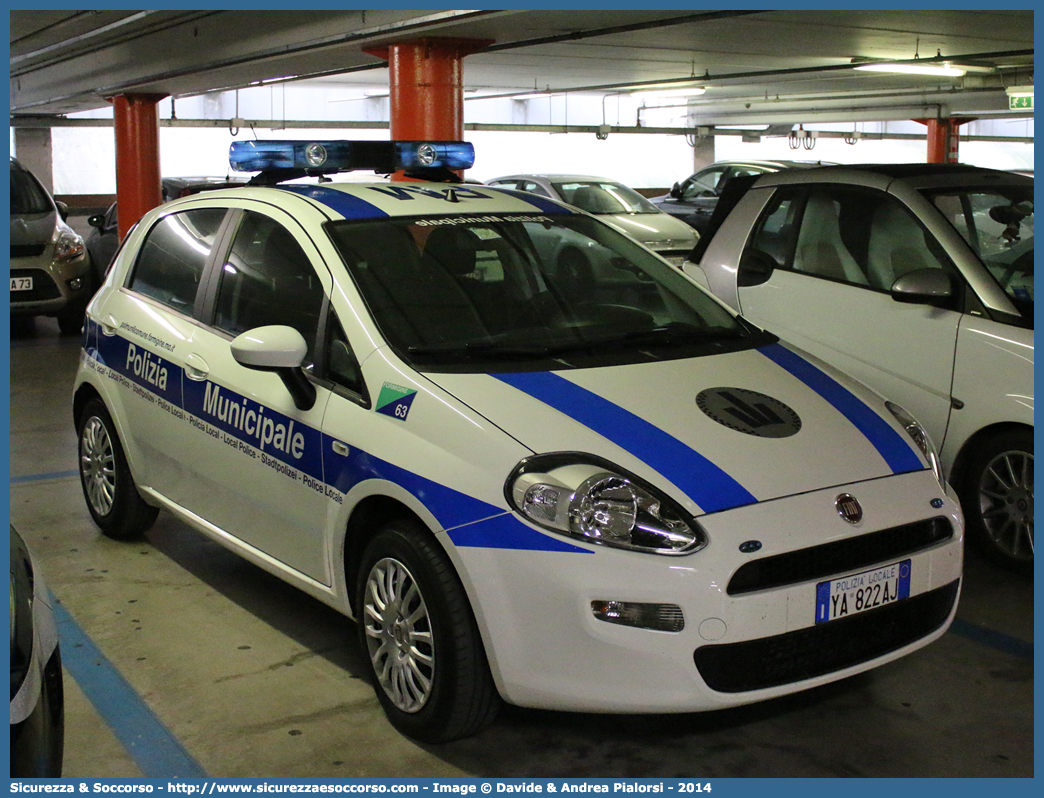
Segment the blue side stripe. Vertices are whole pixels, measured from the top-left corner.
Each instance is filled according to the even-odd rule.
[[[878,451],[895,474],[921,470],[927,468],[914,450],[912,442],[906,440],[880,416],[838,382],[800,356],[778,344],[772,344],[757,350],[804,383],[831,404],[861,432]]]
[[[360,198],[342,191],[319,185],[281,185],[280,189],[299,194],[329,207],[339,214],[348,219],[385,218],[390,215],[386,212]]]
[[[147,778],[205,778],[208,774],[164,725],[60,603],[52,602],[58,631],[63,665],[73,678]]]
[[[758,500],[724,471],[687,445],[638,416],[552,372],[504,373],[490,375],[556,409],[603,436],[649,465],[681,489],[707,513],[716,512],[754,503]]]

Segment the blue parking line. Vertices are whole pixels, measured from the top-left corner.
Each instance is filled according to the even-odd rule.
[[[10,484],[14,485],[46,480],[70,478],[79,476],[79,472],[76,470],[69,471],[55,472],[15,477],[11,477]]]
[[[956,635],[1021,658],[1033,660],[1033,644],[1008,635],[955,618],[948,630]]]
[[[120,673],[97,647],[61,604],[53,602],[59,636],[61,656],[64,666],[147,778],[205,778],[209,775],[163,724]]]

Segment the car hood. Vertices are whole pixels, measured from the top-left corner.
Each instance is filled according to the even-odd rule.
[[[10,241],[11,245],[44,244],[49,243],[53,237],[57,220],[57,213],[52,211],[48,213],[11,216]]]
[[[698,235],[692,227],[666,213],[637,213],[633,214],[601,214],[597,217],[654,250],[667,249],[681,249],[694,247],[698,239]]]
[[[843,484],[928,468],[927,462],[891,416],[880,397],[805,354],[777,343],[753,350],[689,359],[584,369],[482,374],[426,374],[430,379],[536,453],[583,452],[602,458],[671,492],[694,516]]]

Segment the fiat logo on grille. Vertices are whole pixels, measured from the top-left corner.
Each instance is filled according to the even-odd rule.
[[[835,502],[835,506],[840,516],[846,521],[852,524],[858,523],[863,518],[863,510],[858,500],[850,494],[845,493],[838,496]]]

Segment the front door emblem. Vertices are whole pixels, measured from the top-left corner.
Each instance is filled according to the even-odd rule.
[[[740,388],[720,387],[701,391],[696,398],[696,402],[701,411],[715,421],[729,428],[746,434],[767,438],[785,438],[796,434],[801,428],[802,422],[797,413],[781,401],[760,393]]]
[[[862,520],[863,514],[862,508],[858,500],[850,494],[845,493],[838,496],[835,502],[835,506],[841,518],[850,523],[855,524]]]

